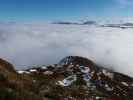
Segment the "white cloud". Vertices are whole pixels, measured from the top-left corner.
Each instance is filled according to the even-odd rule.
[[[121,4],[128,4],[130,0],[116,0]]]
[[[132,0],[115,0],[119,5],[127,7],[125,6],[127,6],[131,4],[132,2]]]
[[[4,23],[0,24],[0,36],[1,34],[0,43],[0,56],[8,60],[14,64],[19,68],[25,65],[27,66],[35,64],[47,64],[56,63],[61,59],[66,56],[71,55],[76,55],[83,56],[87,57],[97,63],[102,65],[106,65],[108,67],[112,67],[117,71],[133,76],[133,33],[133,29],[124,29],[96,27],[92,26],[93,27],[81,25],[64,25],[42,24],[27,24],[21,23],[9,24],[11,23],[3,24]]]

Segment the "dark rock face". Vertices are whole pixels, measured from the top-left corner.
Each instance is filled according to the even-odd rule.
[[[8,79],[7,81],[6,77],[3,77],[3,74],[0,74],[0,80],[3,80],[2,82],[0,81],[0,91],[1,91],[5,91],[1,96],[1,92],[0,93],[0,100],[132,100],[133,98],[133,78],[127,76],[120,73],[114,72],[99,66],[94,63],[86,58],[77,56],[68,56],[61,60],[58,64],[46,66],[45,65],[39,66],[34,67],[26,70],[16,72],[19,77],[18,76],[17,82],[15,78],[14,80],[18,83],[13,82],[12,84]],[[27,84],[32,82],[32,85]],[[10,99],[7,97],[10,96]],[[17,87],[15,87],[16,85],[17,83]],[[12,92],[8,91],[11,90]],[[4,98],[6,99],[1,99]]]
[[[64,65],[70,65],[71,64],[75,66],[77,65],[82,66],[86,66],[91,68],[95,65],[94,64],[91,60],[88,60],[87,58],[76,56],[70,56],[66,57],[59,62],[59,64]]]

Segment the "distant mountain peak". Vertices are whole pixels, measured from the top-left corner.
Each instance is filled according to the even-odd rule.
[[[96,21],[86,21],[82,23],[85,25],[96,25],[97,24]]]

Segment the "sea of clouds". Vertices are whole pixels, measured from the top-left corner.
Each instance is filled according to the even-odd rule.
[[[124,73],[128,75],[133,76],[133,29],[131,28],[123,29],[119,28],[103,27],[84,25],[62,25],[56,24],[34,23],[24,23],[4,22],[6,23],[1,22],[0,25],[0,57],[5,59],[9,61],[14,64],[17,68],[22,69],[28,66],[37,65],[58,63],[60,60],[66,56],[73,55],[81,56],[86,57],[90,59],[98,64],[111,68],[112,68],[119,72]]]

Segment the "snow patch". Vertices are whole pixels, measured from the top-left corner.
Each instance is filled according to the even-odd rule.
[[[59,85],[64,86],[70,86],[73,82],[77,80],[77,79],[76,75],[71,75],[73,76],[70,76],[61,81],[58,81]]]

